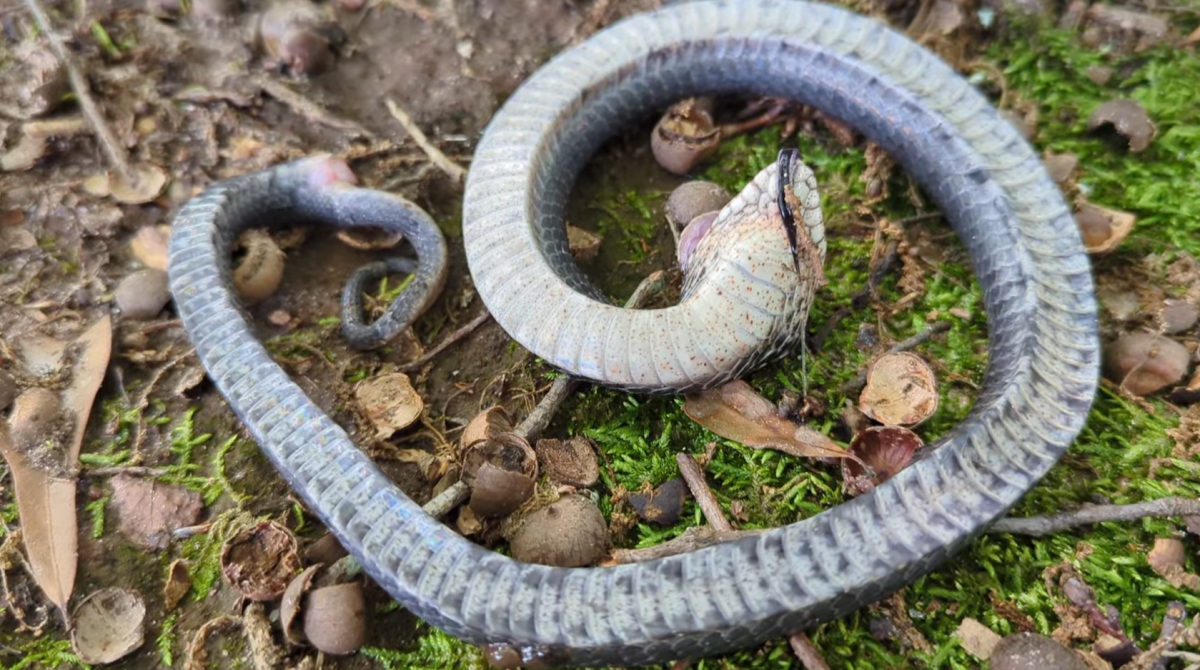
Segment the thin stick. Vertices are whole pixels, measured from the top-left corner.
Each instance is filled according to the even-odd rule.
[[[446,336],[435,346],[417,359],[397,368],[402,372],[408,372],[419,368],[427,363],[446,349],[469,335],[476,329],[491,318],[491,314],[485,309],[482,313],[463,326]]]
[[[689,453],[677,453],[676,458],[682,476],[708,523],[718,533],[726,533],[734,531],[732,524],[725,518],[719,504],[711,490],[706,483],[703,471],[695,459]]]
[[[101,146],[112,166],[129,186],[138,186],[139,176],[129,163],[128,157],[92,97],[88,85],[67,49],[53,27],[39,0],[24,0],[42,31],[46,36],[52,50],[65,69],[73,91],[78,98],[82,112],[100,141]]]
[[[671,540],[661,544],[639,549],[616,549],[601,565],[605,567],[649,561],[690,552],[708,547],[759,535],[767,531],[758,529],[719,532],[707,525],[688,528],[683,534]]]
[[[807,670],[831,670],[830,667],[824,660],[807,635],[802,632],[797,632],[789,637],[789,643],[794,653]]]
[[[443,491],[423,506],[423,511],[435,518],[439,518],[458,506],[468,498],[471,492],[470,487],[466,482],[460,480]]]
[[[1187,613],[1185,605],[1180,601],[1172,601],[1168,604],[1158,639],[1144,654],[1158,654],[1157,658],[1150,664],[1147,670],[1165,670],[1169,660],[1165,655],[1168,652],[1174,651],[1178,643],[1175,635],[1180,631]]]
[[[141,477],[155,477],[164,476],[168,473],[167,469],[163,468],[136,466],[115,466],[113,467],[102,467],[91,469],[85,469],[82,474],[97,477],[118,476],[123,475]]]
[[[534,441],[549,424],[561,403],[567,398],[574,386],[576,380],[566,375],[556,378],[547,393],[521,423],[516,428],[514,432],[530,442]],[[639,309],[652,297],[666,288],[666,274],[661,271],[656,271],[645,278],[625,303],[625,309]]]
[[[463,168],[449,159],[442,151],[432,144],[412,119],[409,114],[397,105],[392,99],[388,98],[385,103],[390,113],[405,129],[420,148],[424,151],[431,161],[459,184],[465,183],[466,172]]]
[[[1146,518],[1158,518],[1200,516],[1200,500],[1178,497],[1168,497],[1155,500],[1126,505],[1089,505],[1074,511],[1052,515],[1021,518],[1008,517],[1000,520],[988,529],[988,533],[1004,533],[1035,536],[1042,536],[1081,526],[1104,522],[1131,521]]]
[[[375,138],[375,134],[356,122],[336,116],[321,106],[284,84],[273,79],[268,76],[263,75],[252,77],[252,83],[265,93],[283,104],[299,115],[311,121],[337,129],[352,132],[369,139]]]
[[[909,338],[897,343],[889,349],[887,353],[897,353],[910,350],[924,343],[939,333],[949,330],[952,324],[945,321],[939,321],[928,325],[923,331]],[[856,391],[866,384],[866,372],[864,372],[843,384],[838,390],[843,395]]]

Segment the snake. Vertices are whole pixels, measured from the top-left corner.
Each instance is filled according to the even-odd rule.
[[[971,412],[913,463],[868,493],[804,519],[749,537],[643,563],[603,567],[559,568],[520,562],[469,541],[430,516],[395,486],[270,356],[231,288],[229,248],[240,229],[289,221],[372,226],[393,215],[418,252],[416,276],[395,318],[410,318],[425,308],[445,241],[427,233],[409,204],[348,183],[329,159],[311,158],[219,182],[184,205],[174,219],[168,277],[178,313],[202,364],[224,398],[292,488],[378,584],[414,615],[460,640],[484,646],[495,665],[556,666],[644,665],[704,657],[758,645],[847,615],[928,573],[968,545],[1021,499],[1065,453],[1086,421],[1099,380],[1099,335],[1091,266],[1069,207],[1033,149],[973,85],[932,52],[875,19],[839,7],[800,0],[698,0],[627,17],[560,52],[526,79],[492,117],[477,145],[464,189],[462,240],[475,290],[503,330],[534,355],[576,377],[619,389],[669,393],[712,387],[785,355],[803,321],[824,250],[796,189],[807,176],[798,165],[757,182],[739,205],[754,208],[744,246],[704,251],[702,238],[690,265],[702,268],[676,306],[636,310],[612,306],[570,259],[563,208],[583,166],[609,137],[677,100],[700,95],[751,94],[796,100],[847,123],[885,150],[924,189],[967,249],[988,324],[988,363]],[[788,217],[796,229],[797,251],[789,249]]]

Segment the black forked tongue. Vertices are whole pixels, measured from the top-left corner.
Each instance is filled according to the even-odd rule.
[[[789,241],[790,251],[796,265],[796,272],[800,272],[797,250],[797,232],[794,214],[786,199],[786,189],[790,189],[793,166],[801,160],[801,155],[798,149],[786,148],[780,151],[777,158],[779,183],[778,188],[778,198],[777,202]]]

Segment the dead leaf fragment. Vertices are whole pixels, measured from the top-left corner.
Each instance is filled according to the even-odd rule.
[[[106,314],[73,341],[68,342],[42,336],[23,339],[20,353],[28,371],[34,372],[44,365],[50,367],[43,375],[63,364],[65,353],[72,350],[70,384],[57,395],[68,425],[59,461],[54,463],[28,457],[36,451],[28,445],[15,444],[7,423],[0,422],[0,450],[9,466],[28,560],[35,579],[46,595],[64,614],[73,590],[78,559],[76,503],[76,479],[68,474],[76,470],[85,426],[110,358],[112,341],[111,317]]]
[[[167,579],[163,589],[164,609],[169,612],[184,598],[191,588],[192,580],[186,561],[182,559],[175,559],[169,566]]]
[[[1178,588],[1187,588],[1193,590],[1200,590],[1200,576],[1186,571],[1184,567],[1185,553],[1183,542],[1176,538],[1157,538],[1153,547],[1147,556],[1147,562],[1154,571],[1174,586]]]
[[[67,137],[87,131],[88,127],[81,115],[61,118],[29,122],[22,125],[19,139],[12,149],[0,156],[0,171],[18,171],[30,169],[43,157],[47,149],[49,140],[54,137]]]
[[[602,237],[572,225],[567,225],[567,231],[569,251],[577,261],[586,262],[595,258],[602,243]]]
[[[271,601],[283,594],[300,566],[296,537],[286,527],[274,522],[266,522],[258,525],[245,528],[225,542],[221,554],[222,574],[226,582],[240,591],[249,599],[257,601]]]
[[[1073,175],[1079,164],[1079,159],[1075,154],[1071,153],[1054,154],[1047,151],[1044,157],[1044,163],[1048,172],[1053,180],[1060,185],[1065,184]]]
[[[1089,118],[1087,126],[1090,132],[1110,123],[1119,133],[1127,138],[1130,151],[1137,153],[1145,150],[1157,134],[1157,128],[1143,107],[1135,101],[1127,99],[1117,99],[1106,102],[1096,109]]]
[[[202,512],[202,504],[199,494],[181,486],[165,484],[150,479],[125,475],[116,475],[111,481],[113,492],[112,504],[117,512],[120,532],[132,542],[147,549],[160,550],[169,546],[172,531],[178,528],[191,526],[198,523]]]
[[[958,3],[952,0],[936,0],[933,5],[927,21],[929,32],[939,35],[948,35],[963,24],[963,13]]]
[[[865,387],[859,398],[859,408],[868,416],[885,425],[915,426],[925,421],[936,412],[939,400],[935,376],[927,363],[919,356],[910,352],[889,353],[877,359],[868,370]]]
[[[955,634],[963,648],[974,657],[982,661],[988,660],[1002,637],[975,619],[969,617],[962,620]]]
[[[147,226],[141,228],[129,243],[133,254],[146,267],[166,272],[170,235],[170,227],[166,225]]]
[[[599,468],[594,444],[587,436],[577,435],[567,440],[543,439],[537,441],[536,450],[540,467],[551,481],[560,484],[582,488],[594,486],[599,481]]]
[[[403,373],[396,372],[382,375],[362,381],[355,387],[355,396],[365,416],[375,429],[377,439],[387,439],[397,431],[412,425],[419,417],[424,408],[423,400],[412,386],[409,377]]]
[[[146,610],[142,597],[138,592],[120,588],[106,588],[91,594],[81,602],[74,612],[74,627],[71,633],[72,646],[82,661],[91,664],[106,664],[116,661],[137,649],[144,643],[144,622]]]
[[[714,389],[685,396],[684,411],[692,420],[721,437],[756,448],[769,448],[802,458],[853,458],[845,450],[823,434],[780,417],[771,403],[759,395],[745,381],[735,380]]]

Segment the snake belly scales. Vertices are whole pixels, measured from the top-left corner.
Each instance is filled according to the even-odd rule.
[[[716,385],[782,352],[769,338],[792,337],[761,323],[781,318],[753,299],[731,297],[742,285],[712,286],[665,310],[623,310],[604,302],[570,259],[563,224],[564,205],[577,175],[594,151],[620,129],[684,97],[738,92],[779,97],[810,104],[848,123],[889,152],[935,201],[970,253],[989,323],[989,361],[982,389],[970,415],[913,464],[875,490],[813,517],[753,537],[645,563],[602,568],[561,569],[519,562],[475,545],[424,512],[379,471],[340,428],[278,367],[257,337],[231,285],[229,246],[246,226],[309,221],[346,225],[371,224],[394,214],[395,199],[367,189],[321,189],[319,178],[282,169],[221,181],[183,207],[174,224],[169,263],[170,285],[184,326],[214,383],[288,482],[380,586],[416,616],[462,640],[504,650],[533,665],[641,665],[712,655],[761,643],[850,613],[931,571],[1009,510],[1059,459],[1082,428],[1098,382],[1099,337],[1090,265],[1070,210],[1031,148],[973,87],[933,54],[874,20],[838,8],[801,1],[737,0],[685,3],[625,19],[554,58],[523,84],[491,121],[477,149],[465,188],[463,239],[475,287],[499,323],[518,343],[569,373],[614,387],[665,392]],[[416,246],[419,259],[446,253],[440,234],[422,234],[421,211],[406,211],[397,224]],[[411,298],[397,310],[413,316],[428,306],[422,290],[439,287],[445,267],[417,270]],[[777,306],[770,286],[747,290]]]

